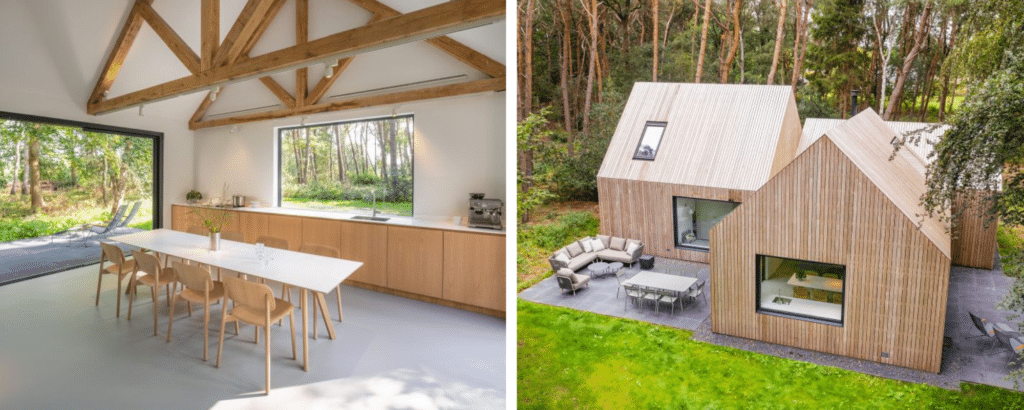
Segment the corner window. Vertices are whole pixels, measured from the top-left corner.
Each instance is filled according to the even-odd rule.
[[[777,315],[832,324],[842,325],[844,316],[845,284],[846,266],[761,255],[757,255],[757,312]]]
[[[667,124],[666,122],[658,122],[648,121],[645,126],[642,136],[634,155],[633,159],[646,160],[654,160],[656,155],[665,129]]]
[[[413,116],[400,116],[283,128],[278,129],[280,206],[287,208],[300,208],[359,214],[370,214],[374,212],[387,215],[409,216],[413,215],[413,153],[414,139]]]
[[[673,210],[675,230],[675,247],[707,251],[709,249],[710,231],[718,222],[734,210],[740,204],[732,202],[710,200],[682,197],[673,197]]]

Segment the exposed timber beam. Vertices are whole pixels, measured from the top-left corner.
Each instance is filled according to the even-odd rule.
[[[492,77],[506,76],[506,66],[447,36],[441,36],[425,40],[427,43],[447,53],[458,60]],[[389,18],[403,14],[376,0],[347,0],[350,2],[380,17]]]
[[[270,91],[274,93],[281,102],[284,103],[287,108],[296,108],[296,100],[275,80],[271,77],[267,76],[265,77],[261,77],[260,80]]]
[[[362,53],[435,37],[490,23],[505,18],[505,2],[501,0],[454,0],[426,8],[269,53],[221,67],[214,67],[196,74],[109,99],[88,104],[88,113],[93,115],[107,113],[146,103],[159,101],[204,89],[300,68],[316,62],[353,56]],[[203,0],[205,4],[214,0]]]
[[[139,11],[141,15],[150,26],[191,73],[196,74],[200,71],[200,58],[149,4],[142,2],[137,4],[139,5]]]
[[[266,30],[277,14],[283,6],[286,0],[272,0],[272,2],[269,9],[258,23],[252,35],[245,42],[239,54],[235,56],[230,56],[226,62],[230,64],[242,58],[248,58],[249,53]]]
[[[220,36],[219,32],[220,22],[220,0],[201,0],[201,71],[206,71],[213,67],[214,57],[220,42]]]
[[[331,69],[333,74],[329,77],[323,76],[309,93],[306,99],[306,105],[313,105],[318,103],[330,88],[339,78],[341,73],[344,72],[354,59],[354,57],[350,57],[338,60]],[[384,18],[378,15],[374,15],[367,24],[378,22]]]
[[[208,110],[213,101],[210,98],[213,93],[212,91],[208,91],[206,96],[201,103],[190,119],[189,123],[190,127],[194,124],[200,121]],[[223,87],[217,95],[221,95],[226,87]]]
[[[274,0],[249,0],[246,4],[228,33],[218,48],[213,61],[213,66],[221,66],[231,61],[235,61],[241,54],[246,45],[261,24],[268,11],[275,2]]]
[[[88,105],[98,102],[103,100],[104,94],[108,91],[119,72],[121,68],[128,51],[137,35],[143,21],[140,11],[140,4],[150,4],[154,0],[136,0],[118,37],[106,61],[99,78],[89,99]]]
[[[191,130],[266,120],[293,116],[354,109],[376,106],[409,102],[494,91],[501,91],[505,89],[505,77],[495,78],[471,81],[455,84],[424,88],[387,94],[366,96],[311,105],[299,108],[278,110],[219,119],[208,120],[190,123]]]
[[[308,0],[296,0],[296,44],[304,44],[308,42]],[[306,97],[308,89],[308,67],[303,67],[296,70],[295,81],[295,104],[298,108],[306,105]]]

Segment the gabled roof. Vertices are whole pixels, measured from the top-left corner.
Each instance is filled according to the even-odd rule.
[[[912,160],[905,155],[898,155],[890,160],[893,148],[890,142],[898,134],[870,108],[826,132],[823,136],[837,146],[903,214],[919,227],[920,231],[933,242],[938,249],[948,257],[950,256],[951,242],[944,223],[935,218],[929,218],[919,199],[926,191],[925,178],[923,173],[919,172]]]
[[[792,159],[799,139],[799,118],[790,86],[725,84],[653,83],[637,82],[633,88],[603,161],[598,177],[634,180],[751,191],[759,189],[767,180]],[[648,121],[658,121],[667,123],[654,161],[633,159],[645,127]]]
[[[918,143],[906,143],[899,151],[898,155],[902,156],[912,163],[919,172],[924,176],[927,165],[930,161],[929,156],[934,149],[934,144],[938,142],[950,126],[945,125],[924,134]],[[845,120],[837,119],[807,118],[803,127],[803,131],[796,155],[800,154],[814,142],[828,131],[842,124]],[[884,123],[901,137],[911,132],[919,130],[935,125],[931,123],[887,121]]]

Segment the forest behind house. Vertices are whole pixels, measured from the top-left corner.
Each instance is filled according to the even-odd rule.
[[[107,222],[120,205],[139,200],[144,202],[129,225],[136,228],[151,229],[152,225],[153,142],[149,139],[86,131],[81,128],[0,119],[0,155],[5,159],[0,166],[0,242],[49,235],[83,223]]]
[[[790,85],[795,93],[801,118],[849,118],[852,93],[858,92],[858,111],[871,107],[885,119],[897,121],[942,122],[955,112],[970,88],[1006,66],[1005,53],[1014,46],[1021,11],[1021,0],[991,0],[972,2],[961,0],[790,0],[786,1],[700,0],[518,0],[518,165],[521,219],[528,220],[532,209],[551,201],[596,200],[596,173],[634,81],[699,82]]]
[[[281,131],[282,185],[282,206],[308,208],[350,212],[368,212],[374,205],[374,196],[378,211],[389,214],[411,216],[413,203],[413,118],[409,116],[396,117],[294,128]]]

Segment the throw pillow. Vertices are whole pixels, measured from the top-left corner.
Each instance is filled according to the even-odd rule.
[[[582,245],[584,252],[589,253],[594,251],[592,243],[592,241],[588,239],[584,239],[579,241]]]
[[[570,261],[570,258],[564,253],[560,252],[556,254],[555,259],[557,261],[567,266]]]
[[[611,237],[609,236],[601,235],[597,235],[597,239],[601,241],[602,243],[604,248],[606,249],[610,247],[610,241]]]
[[[568,252],[570,257],[574,258],[584,252],[583,251],[583,250],[579,243],[575,242],[565,247]]]
[[[597,239],[593,239],[591,242],[594,252],[598,252],[603,250],[606,249],[606,248],[601,240]]]
[[[623,251],[625,248],[625,238],[613,237],[611,240],[610,248],[614,250]]]
[[[626,249],[626,253],[632,255],[634,251],[636,251],[639,247],[639,245],[635,242],[631,241],[627,247]]]

